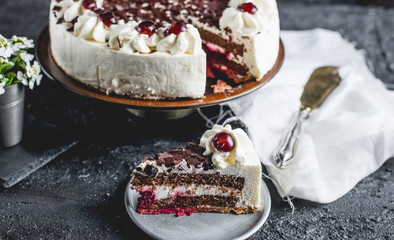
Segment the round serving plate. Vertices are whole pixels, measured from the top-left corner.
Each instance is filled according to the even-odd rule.
[[[49,32],[48,27],[46,27],[39,36],[36,42],[35,54],[37,59],[42,67],[43,72],[51,79],[59,82],[67,88],[79,94],[104,101],[123,105],[135,114],[143,117],[149,116],[153,113],[161,113],[176,110],[177,114],[174,114],[173,119],[178,115],[187,115],[191,110],[202,107],[206,107],[215,105],[241,97],[254,91],[265,85],[279,70],[283,62],[284,56],[284,47],[280,40],[280,50],[275,64],[271,70],[259,81],[249,81],[239,84],[231,90],[221,93],[213,93],[207,90],[204,97],[197,99],[180,98],[173,100],[153,100],[137,99],[111,94],[108,95],[100,91],[86,85],[65,74],[56,64],[51,54]]]
[[[271,207],[271,200],[268,188],[262,180],[261,189],[261,194],[262,206],[253,213],[236,215],[237,214],[211,213],[194,213],[190,216],[175,217],[175,214],[161,214],[155,215],[143,214],[139,214],[136,209],[137,207],[139,194],[134,190],[130,190],[130,184],[127,185],[125,192],[125,207],[130,217],[137,226],[149,235],[155,239],[190,240],[204,240],[208,239],[213,240],[242,239],[248,238],[261,228],[268,218]]]

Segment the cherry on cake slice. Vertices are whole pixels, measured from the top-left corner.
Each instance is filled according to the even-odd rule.
[[[230,125],[223,126],[215,125],[211,130],[207,130],[200,139],[200,143],[190,143],[185,147],[180,147],[168,152],[158,153],[153,157],[147,157],[133,171],[130,183],[133,190],[137,191],[141,195],[138,199],[137,211],[142,214],[178,213],[177,215],[190,214],[194,212],[209,212],[232,213],[240,214],[253,212],[261,206],[260,188],[261,184],[261,164],[251,141],[242,129],[236,129],[232,130]]]

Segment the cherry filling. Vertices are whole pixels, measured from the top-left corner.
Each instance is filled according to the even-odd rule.
[[[102,13],[99,16],[100,20],[108,27],[113,24],[117,24],[117,20],[113,12],[109,11],[106,11]]]
[[[97,9],[97,5],[95,0],[83,0],[82,5],[85,9],[90,9],[88,10],[95,11]]]
[[[146,34],[150,37],[151,36],[155,33],[156,29],[154,22],[150,21],[144,21],[142,22],[136,26],[136,30],[140,33],[142,34]]]
[[[230,133],[226,132],[220,132],[215,135],[212,141],[213,142],[213,146],[219,151],[224,152],[230,152],[234,149],[235,145],[235,142],[232,135]]]
[[[256,13],[258,9],[257,8],[253,3],[249,2],[247,3],[245,3],[239,6],[238,9],[239,10],[242,12],[246,12],[253,15],[254,14]]]
[[[186,32],[187,30],[186,25],[182,22],[176,21],[178,22],[174,22],[166,31],[166,35],[168,35],[173,34],[178,35],[182,32]]]
[[[185,200],[189,198],[189,196],[188,196],[182,192],[179,192],[175,193],[174,198],[174,202],[168,205],[163,208],[157,209],[156,210],[152,209],[152,205],[155,200],[155,195],[152,191],[148,190],[143,191],[142,189],[139,193],[141,195],[138,199],[137,211],[141,214],[148,214],[171,213],[176,213],[176,216],[181,216],[185,215],[185,214],[189,216],[193,214],[193,212],[198,210],[198,208],[193,208],[182,206],[182,204]]]
[[[153,192],[151,191],[141,191],[138,193],[142,196],[138,198],[138,208],[146,209],[150,209],[154,200],[155,200],[155,196]]]
[[[207,77],[212,79],[213,80],[221,79],[228,83],[232,83],[237,79],[239,74],[243,74],[245,73],[236,72],[231,69],[225,68],[224,67],[224,63],[229,62],[227,61],[231,59],[231,54],[228,52],[223,52],[218,49],[207,44],[203,41],[203,45],[202,47],[204,51],[207,55]]]

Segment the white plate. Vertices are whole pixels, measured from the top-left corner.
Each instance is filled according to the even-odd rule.
[[[195,240],[200,239],[204,240],[208,239],[212,240],[227,239],[244,239],[250,236],[260,229],[267,219],[270,213],[271,203],[270,195],[267,187],[262,180],[261,190],[262,202],[262,207],[254,213],[237,215],[235,214],[211,213],[194,213],[190,216],[175,217],[175,213],[171,214],[148,215],[140,214],[136,211],[137,201],[139,194],[134,190],[130,190],[130,184],[128,184],[125,193],[125,205],[129,215],[136,225],[149,235],[157,239],[170,239],[175,240],[180,239],[184,240],[191,239]]]

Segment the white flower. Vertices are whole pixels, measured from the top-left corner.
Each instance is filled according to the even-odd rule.
[[[34,80],[30,80],[29,83],[29,88],[32,89],[34,88],[35,82]]]
[[[33,74],[32,76],[33,73],[33,70],[31,66],[30,62],[26,62],[26,74],[28,78],[32,78]]]
[[[38,87],[39,83],[40,84],[42,77],[41,73],[40,75],[41,69],[37,61],[34,61],[33,65],[31,66],[29,61],[26,65],[26,74],[29,79],[28,83],[31,90],[34,86],[36,83]]]
[[[4,94],[5,90],[4,87],[6,83],[7,82],[4,81],[0,82],[0,95]]]
[[[35,79],[37,86],[40,85],[42,77],[41,73],[40,75],[41,69],[39,63],[36,61],[34,61],[33,66],[33,70]]]
[[[30,60],[31,62],[34,58],[34,55],[30,54],[25,51],[21,51],[20,53],[20,57],[25,63],[30,65]]]
[[[33,40],[30,40],[25,37],[18,37],[14,35],[11,39],[11,46],[14,52],[16,52],[22,49],[34,48]]]
[[[27,76],[20,71],[18,71],[17,74],[17,79],[20,80],[23,85],[27,86],[28,84]]]
[[[37,77],[36,82],[37,86],[39,86],[41,82],[43,75],[40,74],[38,78]]]
[[[5,58],[1,56],[0,57],[0,64],[10,64],[10,60],[9,62],[8,58]]]
[[[7,58],[11,56],[14,52],[10,45],[9,41],[4,37],[0,34],[0,56],[4,58]]]

